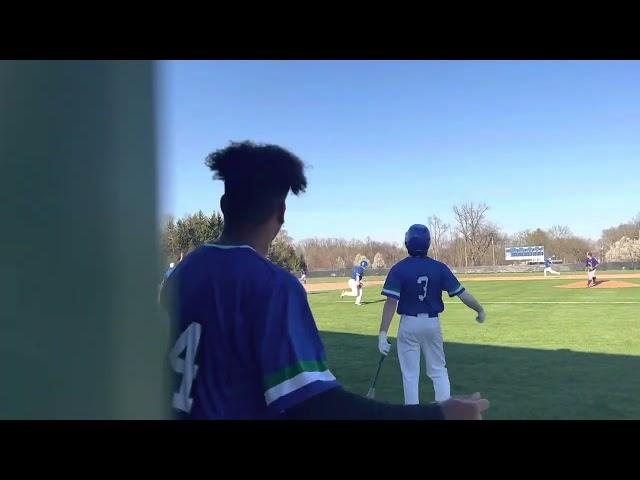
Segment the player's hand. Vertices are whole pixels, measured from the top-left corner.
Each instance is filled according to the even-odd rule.
[[[466,396],[456,396],[442,402],[438,402],[442,408],[445,420],[482,420],[482,413],[486,411],[490,405],[488,400],[481,397],[480,393],[476,393]]]
[[[484,322],[486,318],[486,314],[484,310],[483,310],[479,313],[478,314],[476,320],[479,323],[484,323]]]
[[[391,346],[387,339],[387,334],[383,332],[380,332],[379,337],[379,345],[378,345],[380,353],[385,356],[390,352]]]

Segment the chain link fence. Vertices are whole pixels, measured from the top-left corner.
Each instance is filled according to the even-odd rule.
[[[544,265],[486,265],[484,266],[460,267],[451,267],[452,271],[457,274],[481,274],[543,272]],[[329,270],[319,270],[309,271],[307,276],[308,278],[331,277],[350,277],[353,266],[348,268]],[[615,270],[640,270],[640,262],[630,262],[609,262],[601,263],[598,268],[600,271]],[[585,263],[569,263],[567,264],[553,264],[553,268],[557,271],[564,272],[579,272],[583,271],[585,267]],[[366,268],[366,276],[386,276],[390,269],[388,268],[382,269]]]

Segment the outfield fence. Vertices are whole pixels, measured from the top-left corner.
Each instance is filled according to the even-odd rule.
[[[483,266],[457,267],[451,267],[453,272],[459,274],[481,274],[514,273],[542,272],[545,265],[485,265]],[[636,262],[606,262],[599,265],[598,269],[602,271],[613,270],[640,270],[640,263]],[[310,278],[315,277],[343,277],[350,276],[353,267],[343,269],[325,270],[317,270],[309,271],[307,276]],[[569,263],[565,264],[554,264],[553,269],[560,272],[576,272],[583,271],[585,267],[585,263]],[[368,268],[366,271],[366,276],[385,276],[389,273],[389,268],[380,269]]]

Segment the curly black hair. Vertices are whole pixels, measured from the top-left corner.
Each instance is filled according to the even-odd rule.
[[[296,155],[277,145],[255,143],[250,141],[231,142],[229,146],[209,154],[204,162],[214,173],[214,178],[224,181],[227,210],[225,216],[225,223],[260,224],[267,220],[281,201],[285,199],[289,191],[297,195],[306,190],[307,182],[304,172],[304,164]]]

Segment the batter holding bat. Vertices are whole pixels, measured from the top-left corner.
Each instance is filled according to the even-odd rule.
[[[477,314],[476,320],[482,324],[485,320],[486,316],[483,308],[471,294],[465,290],[448,266],[427,256],[431,241],[429,229],[420,223],[411,226],[405,235],[405,243],[409,256],[394,265],[389,272],[384,284],[381,294],[387,297],[383,310],[379,333],[379,350],[382,355],[387,355],[391,348],[387,340],[387,333],[395,311],[401,316],[397,340],[397,351],[402,374],[405,404],[414,405],[419,403],[420,355],[424,355],[427,376],[433,381],[436,402],[450,398],[450,383],[446,364],[439,316],[445,310],[441,294],[446,291],[449,297],[457,297],[468,307],[474,310]]]

